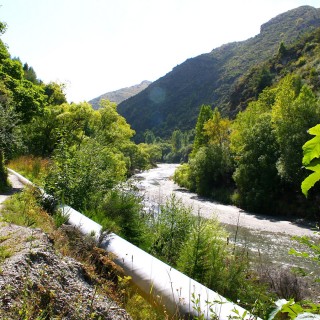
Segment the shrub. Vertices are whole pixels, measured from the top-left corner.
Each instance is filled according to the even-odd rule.
[[[173,266],[175,266],[181,249],[187,239],[192,227],[193,216],[191,214],[191,208],[183,205],[181,200],[179,199],[173,194],[167,200],[164,205],[160,205],[160,211],[153,222],[153,239],[150,251],[160,259]]]

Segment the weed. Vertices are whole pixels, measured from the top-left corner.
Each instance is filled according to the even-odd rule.
[[[1,245],[0,248],[0,263],[4,261],[5,259],[9,258],[12,254],[12,252],[8,247]]]

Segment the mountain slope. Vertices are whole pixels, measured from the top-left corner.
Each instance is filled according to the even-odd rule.
[[[138,134],[137,140],[146,129],[152,129],[158,136],[167,137],[176,128],[184,130],[193,128],[198,114],[199,108],[202,104],[208,104],[213,106],[218,106],[225,116],[230,114],[229,106],[230,94],[240,76],[247,72],[254,66],[264,62],[275,55],[278,51],[281,42],[287,45],[292,43],[306,33],[320,26],[320,10],[309,6],[303,6],[277,16],[261,26],[260,34],[245,41],[226,44],[207,53],[188,60],[176,67],[170,72],[150,85],[147,89],[119,104],[118,109],[119,113],[125,117],[132,127]]]
[[[148,87],[151,83],[150,81],[144,80],[139,84],[129,87],[124,88],[114,91],[103,94],[98,97],[91,100],[89,102],[92,106],[95,109],[99,109],[99,103],[101,99],[105,99],[109,100],[118,104],[127,99],[137,94]]]

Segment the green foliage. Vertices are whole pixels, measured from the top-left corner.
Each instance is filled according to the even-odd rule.
[[[169,198],[168,198],[165,204],[161,205],[159,213],[154,219],[152,228],[153,238],[153,242],[151,248],[151,254],[155,254],[160,259],[168,263],[173,266],[175,266],[181,249],[184,244],[189,233],[191,231],[193,218],[191,214],[191,208],[184,206],[181,201],[174,194]]]
[[[55,83],[54,82],[50,82],[50,83],[44,86],[44,92],[47,97],[47,103],[50,105],[60,105],[67,102],[66,99],[64,91],[63,93],[64,87],[64,85]],[[30,67],[28,70],[29,74],[30,72]]]
[[[145,249],[147,240],[146,216],[143,209],[142,198],[135,194],[133,190],[129,187],[124,185],[124,188],[115,188],[108,191],[102,201],[102,204],[98,206],[96,212],[92,217],[104,226],[103,227],[109,230],[116,231],[121,236],[132,243]]]
[[[300,237],[296,236],[292,238],[309,249],[309,252],[305,251],[305,252],[298,251],[294,249],[289,249],[289,254],[291,254],[302,258],[307,260],[316,262],[320,267],[320,243],[317,238],[312,238],[305,236]],[[315,280],[320,283],[320,277],[319,277]],[[319,231],[318,231],[314,233],[319,236]]]
[[[193,221],[191,230],[184,245],[181,249],[177,265],[178,269],[192,278],[217,291],[225,284],[222,276],[225,265],[225,259],[228,254],[227,249],[227,233],[216,220],[207,220],[199,216]]]
[[[81,209],[95,207],[95,203],[98,198],[120,181],[124,179],[126,172],[126,167],[122,153],[114,153],[108,148],[102,146],[93,140],[90,139],[83,142],[78,149],[72,148],[71,150],[66,144],[62,142],[56,152],[54,158],[54,162],[45,181],[45,190],[50,194],[54,196],[58,199],[77,209]]]
[[[235,155],[236,167],[233,177],[235,181],[240,198],[238,203],[242,206],[250,210],[269,212],[272,202],[273,204],[279,195],[280,189],[280,182],[277,171],[276,164],[278,157],[278,147],[273,132],[271,122],[271,116],[269,112],[264,112],[265,106],[258,103],[251,103],[245,112],[239,113],[233,126],[233,130],[231,138],[232,144],[232,149]]]
[[[2,71],[14,79],[20,80],[23,78],[24,72],[23,74],[23,69],[20,61],[18,60],[13,60],[9,58],[5,59],[1,62]]]
[[[209,146],[200,148],[194,157],[189,160],[190,174],[190,182],[191,190],[194,190],[201,195],[211,195],[212,191],[215,189],[228,186],[231,182],[231,177],[233,169],[232,162],[228,149],[223,146],[221,147],[218,145],[209,145]]]
[[[45,232],[51,233],[54,228],[54,221],[52,217],[48,216],[47,212],[44,211],[39,202],[39,191],[32,187],[26,187],[21,193],[17,193],[12,196],[6,201],[4,205],[4,209],[2,212],[2,219],[6,222],[12,223],[18,225],[25,226],[33,228],[41,228]]]
[[[303,145],[303,158],[302,162],[306,169],[313,171],[314,172],[304,179],[301,185],[302,191],[306,197],[309,191],[320,179],[320,168],[319,164],[320,152],[320,124],[319,124],[309,129],[308,133],[316,136],[308,141]]]
[[[269,316],[268,320],[294,319],[298,320],[307,319],[320,319],[320,305],[318,304],[307,302],[303,303],[297,303],[292,299],[288,301],[284,299],[276,301],[276,306]]]
[[[24,75],[25,79],[26,79],[31,82],[35,84],[38,84],[39,82],[37,79],[37,77],[36,73],[33,68],[26,63],[24,63],[23,68]]]
[[[20,157],[13,159],[8,162],[8,167],[19,173],[34,183],[38,186],[43,186],[44,177],[46,176],[49,166],[49,159],[43,159],[38,157],[30,156],[20,156]]]
[[[5,155],[8,153],[13,152],[14,148],[17,143],[17,136],[18,134],[16,130],[16,126],[18,122],[18,118],[17,115],[12,108],[6,108],[0,105],[0,190],[2,191],[6,189],[9,185],[7,179],[7,172],[5,166]]]
[[[182,186],[186,187],[202,195],[210,196],[218,189],[229,187],[231,183],[231,178],[233,170],[233,162],[230,154],[229,143],[230,120],[223,118],[217,108],[212,112],[211,107],[207,106],[202,106],[198,119],[193,147],[188,164],[178,169],[174,179]]]
[[[162,155],[161,148],[159,145],[155,144],[147,144],[141,143],[137,146],[142,155],[143,153],[143,158],[147,161],[145,162],[151,165],[151,166],[155,166],[157,162],[161,161]],[[146,165],[143,167],[147,167]]]
[[[191,156],[194,156],[200,148],[201,147],[207,145],[208,141],[209,140],[207,135],[205,135],[204,130],[204,126],[207,121],[212,118],[213,114],[213,112],[210,106],[206,105],[202,105],[201,107],[195,129],[195,137],[193,145],[193,150]]]
[[[191,173],[189,164],[184,163],[184,164],[181,165],[175,170],[173,178],[174,182],[178,184],[180,186],[186,188],[190,190],[192,189],[190,178]]]
[[[308,139],[307,132],[308,128],[320,122],[320,111],[319,104],[309,87],[303,86],[300,91],[297,87],[298,80],[295,77],[289,76],[283,80],[278,88],[275,104],[272,110],[272,118],[275,135],[279,145],[280,155],[277,165],[278,171],[282,179],[293,184],[297,189],[305,175],[301,167],[302,152],[301,147]]]

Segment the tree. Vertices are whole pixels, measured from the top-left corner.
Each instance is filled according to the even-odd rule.
[[[224,262],[228,254],[226,248],[227,240],[227,234],[223,228],[219,224],[216,220],[207,220],[199,216],[193,222],[191,230],[185,243],[181,250],[177,264],[178,269],[193,279],[215,290],[219,289],[222,287],[225,264]]]
[[[221,147],[229,143],[229,139],[230,127],[231,123],[228,119],[224,118],[222,118],[218,108],[215,108],[213,112],[212,116],[208,121],[204,123],[203,128],[203,133],[208,139],[209,144],[213,144],[218,145]]]
[[[217,189],[228,186],[230,182],[233,170],[231,158],[229,153],[227,149],[218,145],[212,144],[214,145],[204,146],[200,148],[194,157],[189,160],[190,174],[190,183],[191,189],[195,191],[201,195],[212,196],[212,192]]]
[[[171,141],[173,149],[173,152],[178,152],[183,146],[183,138],[184,138],[183,134],[180,130],[176,130],[172,133],[171,137]]]
[[[122,116],[118,114],[117,109],[117,105],[107,100],[100,100],[101,107],[96,111],[98,112],[96,121],[95,126],[94,136],[101,144],[106,146],[119,148],[124,144],[122,143],[127,143],[129,139],[131,139],[135,132],[130,127],[130,126]]]
[[[301,88],[298,78],[290,75],[283,79],[277,91],[275,103],[272,110],[272,120],[275,136],[279,145],[280,155],[277,165],[279,174],[284,181],[291,184],[297,190],[300,186],[301,182],[305,176],[305,172],[302,170],[301,165],[302,152],[301,147],[308,139],[308,134],[306,130],[320,122],[320,108],[316,98],[309,87],[305,85]]]
[[[50,83],[45,85],[44,88],[44,92],[47,97],[47,103],[50,105],[60,105],[67,102],[64,91],[65,87],[63,84],[59,84],[54,82],[50,82]],[[29,71],[27,72],[30,72],[30,69],[28,69]]]
[[[9,186],[7,179],[7,171],[4,163],[5,157],[5,153],[9,148],[13,148],[15,142],[16,126],[19,122],[18,118],[16,114],[12,108],[5,108],[0,105],[0,190],[2,191]]]
[[[204,124],[211,118],[212,118],[213,113],[211,107],[207,105],[202,105],[199,114],[195,129],[195,137],[193,146],[193,150],[191,154],[191,156],[195,156],[200,147],[206,145],[208,142],[208,138],[204,133]]]
[[[126,172],[126,166],[123,154],[114,152],[115,151],[101,145],[93,139],[87,139],[77,148],[71,148],[62,140],[55,152],[53,159],[54,161],[46,178],[45,189],[48,193],[54,196],[59,200],[79,210],[96,208],[98,199],[118,183],[124,180]]]
[[[240,199],[238,200],[240,205],[250,210],[261,211],[268,211],[270,206],[279,195],[280,191],[280,181],[277,170],[276,164],[279,156],[278,147],[273,131],[269,106],[262,101],[251,102],[246,110],[238,114],[236,119],[233,124],[231,138],[231,148],[235,158],[236,168],[233,177],[235,181]]]
[[[23,66],[24,75],[25,79],[26,79],[31,82],[35,84],[39,84],[36,73],[32,67],[29,67],[29,66],[26,62]]]
[[[156,138],[153,132],[154,131],[148,130],[146,130],[144,134],[144,139],[145,143],[149,144],[153,144],[154,143]]]

